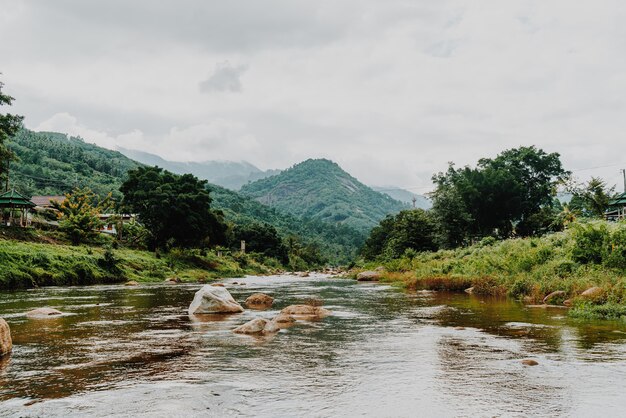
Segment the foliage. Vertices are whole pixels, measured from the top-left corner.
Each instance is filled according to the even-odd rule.
[[[442,244],[447,247],[454,247],[485,236],[510,237],[514,232],[517,224],[517,234],[532,234],[536,229],[537,219],[532,217],[540,213],[543,208],[552,206],[556,184],[564,179],[569,173],[563,169],[557,153],[547,154],[543,151],[534,147],[522,147],[505,151],[493,159],[482,158],[476,168],[466,167],[457,169],[451,163],[447,172],[437,174],[432,177],[437,189],[430,195],[433,201],[433,210],[440,226]]]
[[[381,264],[385,267],[384,280],[396,281],[410,288],[461,290],[461,286],[473,287],[475,294],[506,295],[539,303],[551,292],[559,290],[566,292],[563,299],[571,299],[576,307],[571,314],[578,316],[585,316],[581,311],[589,311],[598,316],[611,317],[623,312],[626,305],[626,223],[610,223],[603,220],[589,223],[576,222],[567,230],[537,238],[520,238],[498,241],[485,239],[478,244],[462,248],[419,253],[410,257],[406,255],[386,260],[378,260],[374,263],[361,260],[358,265],[362,269],[370,269]],[[603,289],[602,298],[590,300],[579,295],[595,285]]]
[[[76,187],[89,188],[101,197],[111,193],[114,199],[121,199],[119,188],[128,170],[139,167],[139,164],[125,157],[118,152],[109,150],[87,143],[79,137],[69,137],[64,134],[47,132],[35,132],[22,128],[9,143],[9,147],[19,160],[11,164],[11,183],[17,190],[26,195],[61,195],[69,192]]]
[[[605,181],[597,177],[592,177],[587,183],[574,186],[570,189],[573,195],[568,208],[578,216],[594,218],[603,218],[605,212],[609,206],[609,202],[615,193],[615,186],[609,188]]]
[[[132,280],[143,282],[160,282],[169,277],[176,277],[186,282],[198,282],[212,280],[224,277],[236,277],[247,274],[268,274],[276,271],[270,260],[248,253],[240,260],[226,253],[219,257],[215,251],[202,251],[195,249],[176,249],[158,258],[154,252],[124,248],[114,249],[109,245],[99,246],[74,246],[50,243],[54,238],[32,230],[23,230],[19,233],[27,234],[18,239],[0,239],[0,289],[30,288],[35,286],[66,285],[82,285],[102,283],[116,283]],[[16,231],[12,228],[0,228],[0,237]]]
[[[373,229],[362,250],[361,253],[366,259],[373,259],[382,256],[388,258],[397,258],[404,254],[406,255],[414,253],[406,253],[409,249],[417,252],[437,250],[437,245],[435,241],[435,232],[436,228],[435,221],[430,213],[421,209],[403,211],[394,216],[388,216],[377,226]]]
[[[253,224],[235,225],[231,233],[231,248],[238,248],[243,239],[246,244],[246,251],[261,253],[268,257],[275,258],[284,264],[288,264],[288,252],[286,247],[283,243],[281,238],[275,228],[268,224],[262,223],[251,223]]]
[[[365,233],[387,215],[399,212],[407,206],[364,185],[344,171],[334,162],[324,159],[309,159],[286,170],[277,175],[244,185],[240,190],[243,195],[254,198],[261,203],[277,208],[279,211],[301,217],[310,218],[333,224],[346,225]]]
[[[2,180],[6,177],[9,161],[14,158],[14,154],[9,149],[6,144],[7,139],[13,137],[22,125],[23,116],[16,115],[8,113],[4,114],[0,113],[0,180]],[[11,106],[14,98],[1,92],[4,85],[1,81],[0,84],[0,106]]]
[[[221,218],[220,214],[210,210],[211,199],[209,192],[205,187],[206,183],[189,174],[179,176],[156,167],[141,167],[128,172],[128,178],[122,185],[120,189],[124,196],[121,206],[128,212],[138,214],[140,220],[150,232],[151,245],[155,247],[164,247],[169,242],[182,246],[194,246],[206,243],[213,245],[223,244],[225,240],[225,233],[226,227]]]
[[[99,217],[100,213],[104,212],[111,207],[111,200],[110,195],[103,199],[101,199],[97,196],[88,188],[76,188],[72,192],[65,195],[65,200],[61,202],[52,201],[52,206],[57,210],[60,221],[60,230],[67,234],[74,245],[84,242],[98,235],[100,229],[102,228],[103,224]]]

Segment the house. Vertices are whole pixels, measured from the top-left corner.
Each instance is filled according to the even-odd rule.
[[[66,198],[64,195],[47,195],[45,196],[32,196],[31,201],[36,205],[36,209],[47,209],[52,208],[52,202],[62,203]]]
[[[605,213],[605,218],[610,221],[618,221],[626,219],[626,192],[624,192],[609,201],[609,206]]]
[[[99,214],[99,219],[103,222],[103,226],[100,230],[100,232],[113,235],[117,235],[118,232],[116,226],[120,221],[124,224],[136,222],[135,221],[136,216],[131,214]]]

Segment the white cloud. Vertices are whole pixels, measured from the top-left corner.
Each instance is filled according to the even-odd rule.
[[[187,0],[184,8],[173,2],[109,2],[96,4],[74,0],[13,2],[1,0],[0,37],[15,40],[0,44],[0,55],[8,58],[1,68],[7,91],[17,98],[14,109],[25,116],[27,126],[52,126],[100,144],[140,148],[173,159],[244,159],[265,168],[283,168],[308,157],[326,157],[336,160],[357,177],[371,184],[428,185],[431,173],[445,169],[448,160],[464,165],[514,146],[534,144],[546,150],[560,152],[568,169],[626,163],[626,143],[620,139],[626,127],[623,114],[626,103],[625,4],[618,0],[583,1],[497,0],[386,1],[358,0],[309,2],[294,0],[224,2]],[[246,67],[220,63],[246,63]],[[54,32],[47,27],[54,20]]]

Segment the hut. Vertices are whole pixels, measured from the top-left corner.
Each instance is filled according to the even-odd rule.
[[[3,225],[10,226],[19,221],[19,226],[26,227],[28,222],[28,214],[29,210],[37,206],[31,201],[14,190],[8,191],[0,195],[0,213]]]
[[[609,201],[609,206],[605,213],[606,219],[610,221],[618,221],[626,219],[626,192],[615,197]]]

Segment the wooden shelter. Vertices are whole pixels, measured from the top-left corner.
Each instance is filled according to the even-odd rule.
[[[609,201],[609,207],[605,213],[606,219],[612,221],[618,221],[626,219],[626,192],[617,196]]]
[[[9,226],[13,225],[19,218],[19,226],[23,227],[27,226],[29,210],[36,206],[33,202],[20,194],[14,190],[8,191],[0,195],[0,214],[4,225]]]

